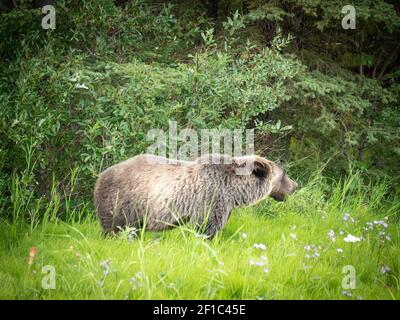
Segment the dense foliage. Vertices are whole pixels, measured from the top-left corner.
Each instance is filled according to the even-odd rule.
[[[10,1],[0,5],[0,58],[0,193],[8,195],[13,194],[12,189],[22,184],[30,196],[47,195],[55,178],[66,190],[71,183],[70,170],[78,168],[81,172],[77,187],[79,198],[90,198],[94,179],[101,170],[111,164],[147,150],[146,134],[150,128],[167,129],[169,120],[176,120],[181,128],[256,128],[256,148],[260,154],[290,162],[298,176],[326,165],[326,174],[338,177],[355,168],[360,170],[366,179],[392,178],[394,189],[399,184],[400,127],[399,47],[400,7],[393,1],[354,0],[358,27],[354,30],[344,30],[341,26],[343,1],[300,0],[274,1],[148,1],[76,0],[70,1],[55,1],[57,25],[55,30],[43,30],[40,25],[42,14],[32,1]],[[16,201],[11,197],[2,197],[0,206],[7,207]],[[25,178],[16,185],[15,178],[21,175]]]

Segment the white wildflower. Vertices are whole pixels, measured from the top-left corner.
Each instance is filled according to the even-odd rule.
[[[344,238],[344,241],[347,242],[353,243],[361,241],[361,239],[357,237],[350,234],[348,234],[348,236]]]
[[[390,268],[388,266],[384,265],[382,265],[380,269],[381,274],[382,273],[386,273],[390,272]]]
[[[328,233],[328,235],[331,241],[335,242],[336,238],[335,240],[335,234],[333,230],[331,229]]]
[[[342,294],[349,297],[352,297],[352,293],[351,293],[347,291],[342,291]]]
[[[344,217],[343,215],[343,220],[345,221],[349,221],[353,223],[355,222],[355,219],[352,217],[351,217],[350,213],[345,213]]]
[[[107,276],[110,270],[110,261],[111,260],[107,259],[103,261],[102,261],[99,263],[101,267],[103,267],[104,271],[103,269],[103,275],[104,277]]]
[[[255,248],[263,250],[266,250],[266,248],[265,244],[260,243],[260,244],[255,243],[254,246]]]
[[[368,222],[366,223],[367,227],[363,228],[367,231],[370,230],[373,230],[373,223],[372,222]]]
[[[375,220],[372,222],[376,225],[380,225],[384,228],[387,228],[388,226],[387,222],[383,220]]]

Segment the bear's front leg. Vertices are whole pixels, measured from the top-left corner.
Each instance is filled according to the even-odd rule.
[[[216,234],[216,233],[224,227],[228,219],[230,214],[230,210],[225,209],[221,209],[215,208],[209,215],[206,224],[204,232],[207,237],[207,238],[211,240]]]

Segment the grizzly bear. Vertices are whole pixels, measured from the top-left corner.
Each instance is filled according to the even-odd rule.
[[[194,161],[171,160],[163,157],[145,154],[136,156],[120,163],[112,166],[101,173],[96,183],[94,191],[94,202],[100,221],[105,233],[117,232],[125,226],[138,228],[142,226],[151,231],[161,231],[183,223],[191,223],[204,229],[200,230],[211,238],[224,227],[233,208],[255,204],[269,196],[280,201],[295,191],[297,184],[287,176],[281,167],[275,163],[259,156],[232,157],[225,155],[212,154],[203,156]]]

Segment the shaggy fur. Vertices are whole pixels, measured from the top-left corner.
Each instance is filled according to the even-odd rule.
[[[249,156],[232,158],[224,155],[209,155],[201,157],[194,161],[169,160],[165,158],[151,155],[139,155],[104,170],[98,179],[94,191],[94,202],[103,228],[106,233],[115,232],[126,225],[139,228],[145,223],[147,229],[153,231],[161,231],[181,223],[191,222],[203,227],[206,235],[213,237],[218,230],[222,229],[227,221],[231,211],[235,207],[252,205],[270,196],[277,200],[283,200],[286,194],[292,194],[298,185],[285,175],[281,167],[273,162],[258,156]]]

